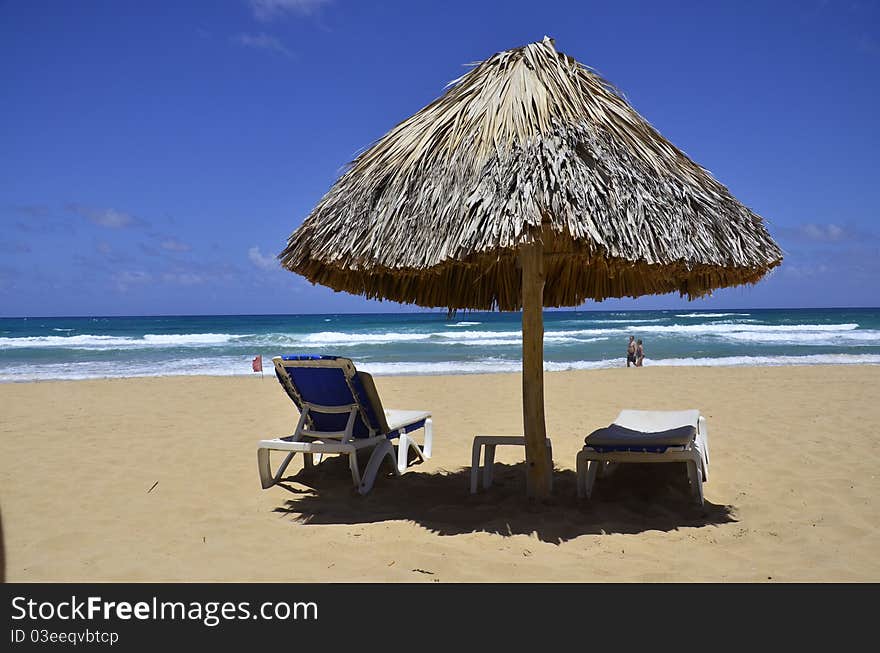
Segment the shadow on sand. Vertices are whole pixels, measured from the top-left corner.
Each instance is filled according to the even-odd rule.
[[[423,473],[414,465],[403,476],[378,478],[370,495],[360,497],[351,485],[347,462],[341,457],[331,457],[312,468],[284,478],[278,486],[296,495],[274,510],[305,524],[363,524],[394,520],[408,520],[440,535],[455,535],[476,532],[485,532],[503,535],[534,534],[543,542],[560,543],[586,534],[635,533],[652,530],[668,531],[683,527],[699,527],[735,522],[733,506],[708,503],[701,507],[692,502],[684,464],[621,464],[615,473],[597,480],[591,500],[576,499],[575,471],[555,470],[552,498],[545,502],[530,501],[526,496],[524,463],[509,465],[496,463],[492,487],[475,495],[469,493],[470,467],[450,472]]]

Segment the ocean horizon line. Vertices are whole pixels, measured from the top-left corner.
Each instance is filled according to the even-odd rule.
[[[440,314],[448,314],[446,309],[421,308],[419,310],[385,311],[270,313],[159,313],[123,314],[37,315],[0,315],[0,320],[33,319],[94,319],[111,318],[118,319],[163,318],[228,317],[287,317],[358,316]],[[595,309],[564,307],[547,307],[542,310],[546,313],[610,313],[614,312],[627,313],[648,313],[682,311],[690,311],[694,313],[707,313],[737,311],[804,311],[827,310],[880,310],[880,306],[823,306],[779,307],[739,307],[721,306],[701,309],[688,307],[662,308],[619,308]],[[509,315],[521,313],[521,311],[478,310],[460,309],[449,319],[454,319],[461,314],[486,314]]]
[[[678,358],[650,360],[646,368],[667,368],[674,367],[697,368],[802,367],[826,366],[835,367],[847,367],[857,365],[880,366],[880,355],[858,355],[834,354],[830,355],[812,355],[765,357],[735,356],[716,358]],[[86,373],[74,372],[66,376],[51,375],[31,378],[0,378],[0,384],[11,383],[32,383],[64,381],[110,380],[153,378],[193,378],[200,377],[223,378],[242,378],[255,376],[246,359],[234,368],[227,365],[210,373],[202,367],[194,367],[160,371],[120,371],[108,367],[98,373],[93,369]],[[357,361],[357,368],[374,376],[462,376],[508,374],[519,374],[522,370],[521,362],[513,361],[481,361],[456,365],[447,363],[362,363]],[[544,373],[600,371],[625,367],[619,359],[560,362],[545,361],[543,367]],[[273,374],[271,362],[266,369],[266,373]]]

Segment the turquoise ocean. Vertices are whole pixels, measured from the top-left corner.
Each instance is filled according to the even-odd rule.
[[[380,375],[403,375],[505,372],[521,370],[520,314],[516,313],[460,313],[449,319],[445,312],[303,315],[0,318],[0,382],[172,375],[249,375],[253,356],[262,355],[266,373],[271,373],[271,356],[300,353],[346,356],[356,361],[359,368]],[[836,364],[880,364],[880,308],[775,310],[771,309],[627,311],[545,311],[545,367],[546,371],[605,368],[623,365],[627,336],[643,339],[647,366],[741,366]]]

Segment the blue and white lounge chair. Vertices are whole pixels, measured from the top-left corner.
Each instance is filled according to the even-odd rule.
[[[405,410],[384,410],[371,375],[356,370],[350,359],[332,356],[294,355],[273,358],[276,375],[281,384],[301,413],[295,432],[289,436],[260,441],[258,445],[258,466],[262,487],[266,489],[278,483],[296,453],[303,454],[305,467],[312,467],[314,454],[347,454],[353,482],[362,495],[371,490],[383,460],[388,457],[398,475],[406,469],[410,448],[422,459],[430,458],[432,445],[432,421],[430,412]],[[270,454],[271,450],[287,452],[287,456],[275,473],[271,473]],[[363,472],[358,467],[358,451],[373,449]],[[424,429],[424,445],[420,448],[409,434],[418,429]],[[396,456],[391,442],[398,438],[398,447]]]
[[[696,502],[702,505],[704,500],[702,484],[708,480],[709,453],[708,442],[708,430],[706,420],[697,410],[669,411],[622,410],[610,426],[595,431],[585,438],[585,445],[577,456],[577,492],[579,497],[590,497],[595,480],[607,466],[616,463],[686,462],[690,485]]]

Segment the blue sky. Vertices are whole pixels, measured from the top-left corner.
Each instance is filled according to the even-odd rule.
[[[442,93],[444,85],[464,72],[464,65],[551,34],[558,48],[603,73],[662,134],[728,185],[735,196],[763,217],[786,253],[785,264],[757,286],[718,291],[713,297],[689,303],[673,295],[587,304],[585,308],[880,306],[880,127],[880,3],[860,1],[692,2],[493,1],[243,0],[179,2],[0,0],[0,316],[354,312],[401,310],[397,304],[376,302],[314,286],[277,266],[273,257],[358,151]]]

